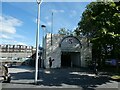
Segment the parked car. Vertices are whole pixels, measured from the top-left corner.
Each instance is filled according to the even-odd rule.
[[[8,72],[8,67],[5,65],[0,65],[0,82],[3,82],[10,83],[11,79],[11,76]]]

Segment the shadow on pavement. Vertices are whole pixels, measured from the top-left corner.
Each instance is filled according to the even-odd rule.
[[[89,73],[88,72],[84,72],[80,70],[74,69],[76,70],[70,69],[42,69],[39,71],[39,75],[40,81],[39,79],[38,85],[49,86],[49,87],[54,86],[58,87],[61,86],[61,87],[65,85],[69,87],[72,86],[70,87],[75,86],[84,88],[82,89],[84,90],[94,90],[95,87],[96,89],[97,85],[107,84],[105,83],[109,82],[110,84],[110,80],[109,77],[105,76],[100,76],[96,77],[92,76],[91,72],[89,76]],[[32,80],[34,80],[34,72],[20,72],[16,73],[11,73],[12,79],[13,80],[12,83],[15,84],[31,84],[33,83],[20,82],[16,81],[18,82],[14,82],[14,80],[29,80],[27,81]]]
[[[43,72],[45,73],[41,73],[41,74],[40,78],[43,80],[39,81],[40,86],[41,85],[48,86],[56,86],[71,85],[81,87],[86,90],[86,89],[93,90],[93,88],[97,87],[97,85],[107,84],[105,83],[110,82],[108,77],[106,76],[100,76],[96,77],[94,76],[90,76],[86,73],[87,74],[81,74],[84,72],[79,71],[75,72],[77,71],[63,70],[59,70],[59,69],[57,70],[48,70]]]

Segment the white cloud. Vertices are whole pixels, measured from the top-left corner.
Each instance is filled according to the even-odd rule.
[[[64,13],[65,11],[64,10],[60,10],[52,9],[51,11],[54,13]]]
[[[14,38],[26,39],[25,38],[25,36],[19,35],[20,34],[15,34],[11,36]]]
[[[0,14],[0,28],[1,26],[0,31],[0,38],[1,40],[0,41],[4,44],[18,44],[27,45],[23,42],[25,42],[25,37],[19,34],[18,35],[17,28],[18,27],[22,26],[23,22],[18,19],[11,16],[1,16]]]
[[[0,28],[1,26],[0,31],[0,32],[4,33],[15,34],[16,32],[15,28],[13,26],[5,25],[5,23],[0,23]]]
[[[0,15],[0,25],[1,29],[0,27],[0,32],[5,33],[11,34],[15,34],[16,32],[16,28],[17,26],[21,26],[22,25],[22,21],[19,20],[13,17],[9,16],[4,16],[4,17]]]
[[[10,39],[10,37],[9,36],[4,34],[0,34],[0,39]]]
[[[0,33],[0,39],[5,40],[3,39],[7,39],[12,40],[17,38],[22,39],[26,38],[25,37],[21,35],[17,34],[12,34],[4,33]]]
[[[11,34],[5,33],[7,34],[3,33],[0,33],[0,40],[1,38],[0,42],[2,42],[4,44],[20,44],[20,42],[22,46],[22,42],[24,46],[26,44],[24,43],[26,39],[24,36],[17,34]]]
[[[7,39],[3,40],[2,41],[3,44],[7,44],[20,45],[27,45],[27,44],[21,41],[11,40],[5,40]]]
[[[26,43],[20,42],[15,42],[16,45],[28,45]]]

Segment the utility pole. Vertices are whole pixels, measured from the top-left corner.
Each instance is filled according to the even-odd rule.
[[[38,61],[39,57],[38,59],[39,47],[39,36],[40,22],[40,6],[42,2],[41,0],[37,0],[38,7],[38,11],[37,22],[37,26],[36,39],[36,56],[35,69],[35,84],[37,84],[38,74]]]
[[[53,27],[53,13],[52,11],[52,15],[51,22],[52,20],[51,31],[51,45],[52,47],[52,42],[53,44],[52,39]]]

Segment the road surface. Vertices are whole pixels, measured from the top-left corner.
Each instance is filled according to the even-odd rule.
[[[80,69],[76,68],[56,69],[40,69],[39,72],[39,76],[38,85],[34,85],[34,78],[35,78],[34,68],[25,66],[18,66],[20,67],[15,67],[9,68],[9,71],[12,76],[12,78],[11,83],[3,83],[2,86],[3,90],[5,89],[3,88],[52,88],[79,88],[79,90],[92,90],[96,89],[101,90],[105,88],[105,90],[118,90],[119,82],[110,80],[108,75],[103,75],[103,74],[96,77],[95,76],[94,74],[85,70]]]

